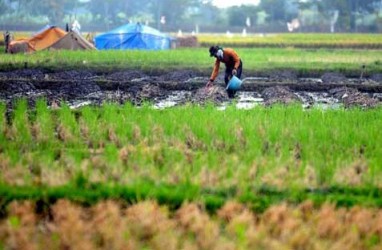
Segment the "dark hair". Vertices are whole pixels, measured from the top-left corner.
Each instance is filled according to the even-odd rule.
[[[217,46],[212,46],[209,48],[209,52],[211,57],[214,56],[219,49],[223,49],[222,48],[216,45]]]

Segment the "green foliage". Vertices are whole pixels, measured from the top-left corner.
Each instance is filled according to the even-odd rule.
[[[287,1],[285,0],[270,0],[266,1],[261,1],[260,4],[259,8],[263,10],[267,13],[267,18],[269,22],[273,22],[278,21],[284,22],[288,21],[286,18],[286,11]]]
[[[7,25],[16,23],[25,25],[36,24],[42,25],[48,23],[59,25],[67,21],[71,21],[75,18],[79,19],[83,26],[89,26],[93,29],[106,31],[121,25],[125,24],[129,21],[146,23],[158,29],[176,31],[180,29],[189,31],[195,25],[199,25],[202,30],[206,28],[220,30],[235,27],[244,27],[245,18],[250,17],[252,21],[253,32],[258,32],[259,28],[270,32],[276,28],[277,30],[286,31],[286,22],[290,22],[293,18],[298,18],[303,25],[300,29],[311,31],[328,31],[334,10],[339,10],[340,14],[336,24],[336,31],[345,32],[359,32],[358,26],[370,32],[378,31],[378,25],[374,22],[364,22],[369,18],[376,19],[380,10],[380,0],[319,0],[307,0],[303,1],[291,0],[275,0],[259,1],[259,5],[251,4],[226,8],[219,8],[211,3],[213,1],[199,0],[142,0],[138,1],[130,0],[121,1],[113,0],[90,0],[86,1],[74,0],[14,0],[10,1],[0,0],[0,21]],[[164,25],[159,22],[162,16],[167,17]],[[267,19],[264,23],[261,19]],[[226,26],[228,22],[231,26]]]
[[[246,23],[248,17],[250,21],[249,25],[254,24],[255,24],[256,16],[258,9],[256,6],[249,6],[243,5],[241,6],[235,6],[227,10],[228,19],[229,25],[234,26],[244,27],[247,25]]]
[[[32,137],[30,129],[28,114],[28,110],[27,101],[24,99],[17,101],[15,110],[13,113],[13,127],[14,134],[16,141],[16,143],[24,147],[29,147],[32,142]]]
[[[7,12],[8,11],[8,7],[5,3],[4,0],[0,0],[0,13],[1,15]]]
[[[256,47],[271,47],[278,48],[282,47],[287,48],[291,47],[298,48],[310,48],[314,49],[333,48],[360,48],[358,49],[367,48],[381,48],[381,42],[380,44],[381,36],[378,34],[353,34],[349,33],[337,34],[339,33],[333,34],[324,33],[320,34],[310,33],[282,33],[278,34],[250,35],[244,37],[238,34],[228,39],[226,35],[220,34],[198,34],[198,40],[202,46],[206,46],[210,44],[219,44],[223,46],[242,47],[247,47],[251,48]]]
[[[6,123],[6,119],[5,115],[6,105],[4,103],[0,102],[0,142],[2,145],[5,141],[5,137],[4,134],[7,124]]]
[[[369,110],[325,110],[318,109],[304,110],[299,106],[286,106],[277,105],[267,108],[259,106],[251,110],[237,110],[231,105],[223,112],[212,105],[200,106],[189,105],[161,110],[154,110],[147,102],[137,109],[130,104],[122,106],[107,104],[100,108],[87,107],[75,112],[65,104],[57,112],[49,109],[45,100],[37,101],[35,115],[29,115],[26,101],[20,99],[12,113],[10,124],[5,123],[5,106],[1,104],[0,109],[3,113],[0,123],[2,127],[0,135],[1,143],[1,171],[0,176],[2,204],[15,199],[51,199],[68,198],[90,204],[102,198],[118,198],[130,201],[136,201],[153,198],[177,208],[185,200],[201,201],[212,212],[232,198],[248,204],[255,210],[262,210],[272,204],[285,200],[297,203],[307,199],[320,203],[331,201],[343,206],[361,204],[381,206],[379,183],[382,176],[382,150],[378,143],[382,140],[379,132],[382,113],[380,108]]]
[[[130,69],[138,69],[152,73],[159,72],[164,72],[176,70],[190,69],[202,72],[209,75],[214,61],[208,55],[208,49],[204,48],[196,48],[194,49],[181,49],[165,51],[54,51],[54,58],[51,51],[44,51],[28,55],[18,54],[14,55],[8,54],[3,56],[0,65],[0,70],[8,70],[24,68],[25,62],[27,62],[29,68],[47,68],[51,70],[89,69],[96,70],[102,72]],[[381,57],[381,50],[340,50],[322,49],[272,48],[235,48],[243,61],[246,74],[266,73],[273,70],[288,69],[294,70],[301,74],[317,74],[325,72],[329,70],[333,72],[341,72],[352,76],[360,74],[360,66],[366,64],[368,74],[377,73],[382,70],[381,64],[375,62],[379,61]],[[218,37],[210,43],[219,41]]]
[[[90,205],[105,199],[118,199],[133,203],[149,199],[153,199],[157,200],[159,204],[165,204],[172,209],[177,209],[186,201],[201,201],[205,206],[208,211],[213,212],[222,207],[228,199],[222,193],[209,193],[205,190],[193,185],[179,185],[155,184],[151,182],[141,182],[130,185],[119,186],[103,184],[93,185],[88,185],[87,181],[84,176],[79,175],[74,184],[57,187],[37,187],[31,186],[17,187],[0,185],[0,200],[1,204],[0,209],[1,213],[5,212],[7,206],[11,201],[28,199],[36,201],[53,202],[63,198],[78,202],[86,205]],[[375,196],[369,196],[371,189],[361,189],[353,188],[335,189],[328,189],[304,190],[293,193],[287,190],[278,192],[271,192],[265,193],[266,189],[258,190],[253,190],[240,194],[236,199],[240,202],[246,204],[256,212],[262,212],[272,205],[285,201],[295,204],[299,204],[304,201],[309,200],[313,201],[315,205],[321,205],[326,202],[330,202],[340,207],[349,207],[361,204],[371,207],[382,207],[381,193],[378,189]],[[12,217],[9,222],[15,227],[19,226],[19,221]],[[241,229],[237,228],[239,235]],[[372,244],[375,239],[370,239]]]

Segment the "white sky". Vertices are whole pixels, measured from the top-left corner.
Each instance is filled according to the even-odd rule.
[[[212,0],[213,4],[218,7],[223,8],[234,6],[239,6],[243,4],[251,4],[256,5],[261,1],[259,0]]]

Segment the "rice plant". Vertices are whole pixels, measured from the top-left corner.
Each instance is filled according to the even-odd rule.
[[[142,185],[147,187],[139,192],[141,197],[153,197],[171,201],[185,187],[197,188],[194,199],[203,199],[212,209],[229,197],[262,203],[255,194],[264,190],[275,190],[263,198],[271,203],[284,198],[300,200],[311,195],[305,190],[323,190],[337,187],[350,190],[351,195],[344,197],[351,203],[356,202],[359,188],[365,190],[359,193],[365,201],[369,192],[379,188],[382,175],[379,125],[382,114],[380,108],[368,110],[354,109],[323,110],[316,108],[304,111],[299,105],[289,106],[275,105],[271,107],[258,106],[250,110],[237,110],[233,104],[222,112],[212,105],[200,106],[188,105],[155,111],[149,103],[137,108],[130,104],[123,105],[105,104],[101,107],[85,107],[74,112],[64,105],[58,110],[50,110],[43,99],[36,104],[35,117],[31,118],[25,101],[20,101],[13,112],[9,124],[2,118],[2,150],[1,157],[4,163],[1,181],[7,185],[15,184],[29,186],[45,184],[51,186],[66,184],[68,189],[89,185],[100,185],[100,193],[110,185],[117,187],[129,187],[127,191],[114,190],[115,195],[135,195]],[[312,194],[313,199],[325,199],[320,192]],[[329,199],[344,199],[339,192]],[[373,196],[372,203],[376,204],[379,200]],[[1,109],[5,112],[4,104]]]
[[[48,68],[52,70],[92,69],[102,72],[131,69],[138,69],[153,74],[174,70],[190,69],[209,74],[213,64],[213,60],[209,57],[207,48],[182,48],[182,49],[163,51],[136,51],[132,50],[122,51],[43,51],[28,55],[19,54],[13,55],[4,55],[0,64],[0,70],[7,70],[24,68],[26,62],[30,68]],[[314,75],[329,71],[335,71],[345,73],[351,76],[359,76],[362,65],[366,65],[368,74],[379,73],[381,70],[380,57],[381,59],[381,50],[368,50],[346,49],[341,50],[319,49],[314,50],[293,48],[235,48],[242,59],[244,63],[245,74],[250,74],[265,73],[271,71],[285,69],[295,70],[300,74]],[[157,65],[154,71],[152,65]]]

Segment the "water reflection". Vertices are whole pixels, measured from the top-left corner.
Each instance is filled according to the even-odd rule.
[[[324,109],[337,109],[343,106],[339,99],[335,98],[326,92],[306,92],[302,91],[293,93],[300,99],[303,108],[309,108],[316,107]],[[218,106],[218,110],[225,110],[225,108],[233,102],[238,109],[251,109],[259,105],[264,105],[264,99],[259,92],[242,91],[237,93],[237,97],[229,102],[224,102]],[[121,94],[114,91],[108,91],[106,92],[99,92],[95,95],[94,93],[82,99],[79,99],[68,101],[69,106],[73,109],[77,109],[86,105],[101,105],[100,100],[101,99],[111,102],[116,102],[127,101],[127,98],[121,98]],[[171,91],[165,98],[155,99],[152,101],[154,109],[164,109],[191,102],[193,97],[192,91]],[[379,94],[377,93],[373,95]]]

